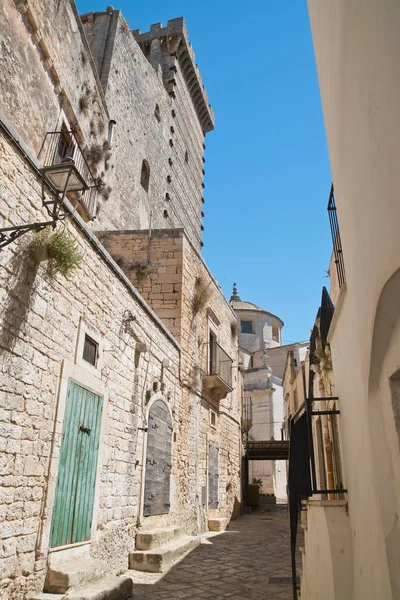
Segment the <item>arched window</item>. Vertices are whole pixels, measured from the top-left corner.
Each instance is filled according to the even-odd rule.
[[[145,160],[143,160],[142,164],[140,181],[141,185],[146,192],[148,192],[149,187],[150,173],[150,168],[148,162]]]

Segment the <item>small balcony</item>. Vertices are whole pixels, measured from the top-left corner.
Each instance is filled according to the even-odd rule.
[[[340,289],[346,282],[345,273],[343,255],[338,220],[333,183],[330,192],[327,210],[328,212],[331,230],[334,255],[334,261],[336,265],[338,285]]]
[[[220,400],[226,397],[228,393],[232,391],[232,369],[233,361],[229,356],[217,342],[210,342],[208,345],[208,368],[206,373],[203,377],[203,389],[211,394],[215,400]]]
[[[95,218],[98,189],[94,177],[88,164],[85,158],[74,131],[70,131],[63,127],[61,131],[47,132],[40,154],[46,174],[50,175],[51,180],[55,182],[56,186],[62,188],[63,184],[62,178],[65,177],[65,165],[72,165],[68,187],[67,198],[77,210],[81,216],[86,221]]]

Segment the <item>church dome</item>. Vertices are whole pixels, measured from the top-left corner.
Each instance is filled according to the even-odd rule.
[[[229,302],[230,305],[234,311],[240,310],[261,312],[269,315],[280,322],[283,326],[284,324],[282,320],[278,317],[270,312],[263,309],[257,305],[250,302],[242,301],[238,294],[236,282],[233,285],[233,292]]]

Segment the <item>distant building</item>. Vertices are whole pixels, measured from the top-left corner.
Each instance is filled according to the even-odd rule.
[[[297,345],[282,346],[282,333],[283,321],[275,315],[250,302],[242,301],[234,284],[233,293],[229,302],[238,317],[239,337],[239,348],[243,358],[243,369],[244,395],[243,400],[245,425],[249,441],[282,440],[285,434],[285,419],[282,380],[287,352],[295,348],[300,361],[308,342]],[[249,480],[262,479],[262,493],[273,495],[279,500],[286,500],[286,466],[284,461],[252,460],[249,464]]]

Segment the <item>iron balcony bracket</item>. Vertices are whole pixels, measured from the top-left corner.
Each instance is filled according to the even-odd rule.
[[[0,228],[0,249],[3,248],[23,235],[28,232],[33,231],[38,232],[49,226],[53,226],[54,228],[57,221],[51,220],[53,221],[41,222],[17,226],[8,227],[4,228]]]

